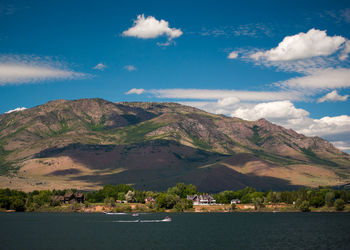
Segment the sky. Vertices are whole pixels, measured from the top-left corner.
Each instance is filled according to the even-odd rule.
[[[285,1],[102,1],[74,0],[29,1],[1,0],[0,5],[0,113],[17,112],[57,99],[101,98],[115,102],[123,101],[176,102],[196,107],[214,113],[251,120],[264,118],[276,124],[293,129],[308,136],[319,136],[328,140],[343,151],[350,152],[350,1],[296,1],[292,3]]]

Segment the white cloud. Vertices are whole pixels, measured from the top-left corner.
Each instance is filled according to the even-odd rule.
[[[260,103],[256,105],[252,108],[239,108],[234,111],[231,115],[237,117],[247,120],[257,120],[261,118],[277,120],[275,119],[297,119],[301,117],[305,117],[309,115],[307,111],[300,109],[295,108],[293,104],[289,101],[278,101],[276,102]]]
[[[58,63],[46,58],[42,59],[37,57],[29,56],[2,56],[0,59],[0,85],[6,85],[26,83],[34,83],[42,81],[56,80],[71,79],[80,79],[88,76],[86,74],[77,72],[67,69],[63,67]]]
[[[200,31],[200,35],[205,36],[211,36],[215,37],[224,36],[230,37],[235,36],[245,36],[257,38],[258,37],[267,36],[271,36],[272,32],[272,26],[270,23],[267,27],[267,25],[262,23],[248,23],[250,24],[245,24],[237,26],[223,26],[212,29],[213,28],[207,28],[203,27],[201,33]]]
[[[311,29],[306,33],[302,32],[298,34],[291,36],[287,36],[280,42],[276,48],[271,49],[267,51],[261,51],[251,54],[250,57],[255,60],[264,59],[268,61],[289,61],[303,59],[320,56],[327,56],[332,54],[338,50],[341,49],[347,40],[341,36],[328,36],[325,31],[315,29]]]
[[[308,88],[311,89],[328,89],[335,88],[350,87],[350,69],[344,68],[339,68],[335,69],[331,68],[325,68],[323,69],[315,69],[308,72],[306,76],[292,78],[286,81],[281,82],[276,84],[278,86],[291,88],[304,89]]]
[[[140,89],[134,88],[131,89],[127,92],[125,93],[129,95],[130,94],[135,94],[139,95],[145,92],[145,90],[141,88]]]
[[[344,45],[344,48],[340,56],[339,55],[339,59],[343,61],[347,59],[348,57],[349,52],[350,54],[350,42],[348,39]]]
[[[341,12],[341,16],[345,22],[350,23],[350,8],[346,8],[346,9],[339,11]]]
[[[347,143],[343,141],[332,141],[332,144],[339,149],[343,151],[348,151],[349,153],[350,149],[350,144]]]
[[[230,59],[234,59],[238,58],[238,53],[236,51],[232,51],[231,54],[230,52],[227,58]]]
[[[156,18],[152,16],[144,17],[144,14],[140,15],[138,15],[136,20],[134,21],[134,25],[130,28],[122,33],[123,36],[127,36],[141,38],[143,39],[156,38],[163,35],[167,36],[169,40],[171,40],[178,37],[182,35],[184,33],[180,30],[182,29],[171,28],[169,27],[169,23],[166,21],[162,19],[160,21],[156,19]]]
[[[309,135],[327,136],[341,134],[345,133],[349,134],[350,132],[350,116],[344,115],[340,115],[342,116],[329,117],[327,116],[320,119],[312,119],[312,122],[303,128],[300,128],[299,131],[304,134]]]
[[[325,17],[329,17],[335,20],[337,24],[338,23],[344,22],[346,23],[350,23],[350,8],[344,8],[346,9],[338,10],[326,10],[320,13],[319,12],[319,16],[323,18]]]
[[[124,69],[130,72],[133,71],[137,70],[137,68],[133,65],[128,65],[124,66]]]
[[[319,98],[317,102],[320,103],[328,101],[336,102],[337,101],[346,101],[349,95],[345,95],[343,96],[339,95],[337,91],[335,90],[331,92],[320,98]]]
[[[236,104],[240,102],[240,99],[236,97],[225,97],[227,98],[219,99],[217,103],[220,106],[230,106]]]
[[[5,112],[6,114],[14,112],[22,111],[28,108],[23,107],[19,107],[12,110],[8,110],[10,111]]]
[[[99,70],[103,71],[107,66],[106,65],[102,63],[98,63],[97,65],[93,67],[93,69],[98,70]]]
[[[216,89],[212,90],[206,89],[155,89],[153,90],[145,90],[145,92],[152,94],[159,98],[182,99],[217,100],[227,98],[235,98],[242,101],[263,101],[288,100],[302,100],[302,93],[295,91],[253,91],[231,90],[220,90]]]
[[[337,141],[338,145],[343,145],[340,149],[345,150],[350,147],[350,116],[344,115],[332,117],[327,116],[319,119],[313,119],[309,117],[309,112],[303,109],[299,109],[294,106],[294,104],[288,101],[262,103],[248,107],[239,107],[232,111],[231,116],[237,117],[248,120],[257,120],[261,118],[264,118],[283,127],[292,129],[307,136],[319,136],[331,141]]]

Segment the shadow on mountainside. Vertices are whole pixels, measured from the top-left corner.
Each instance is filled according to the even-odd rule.
[[[256,158],[248,154],[238,154],[234,157],[229,156],[197,149],[180,144],[174,141],[160,140],[155,141],[147,141],[139,144],[121,145],[92,145],[72,144],[62,148],[53,148],[45,150],[36,155],[37,158],[44,157],[49,157],[68,156],[74,160],[92,169],[103,170],[111,170],[110,174],[98,175],[83,175],[70,177],[71,180],[78,180],[91,183],[106,184],[116,184],[125,183],[134,184],[136,188],[155,190],[165,190],[179,182],[191,183],[197,186],[201,191],[208,192],[215,192],[230,189],[240,189],[248,186],[253,187],[259,190],[292,190],[300,188],[302,186],[291,185],[289,181],[273,177],[259,176],[252,174],[243,174],[218,163],[223,160],[233,163],[232,162],[235,157],[235,163],[240,165],[245,163],[248,159]],[[74,172],[74,168],[67,170],[59,170],[50,174],[50,176],[59,176],[80,173]],[[125,170],[118,173],[113,173],[112,170],[122,168]]]

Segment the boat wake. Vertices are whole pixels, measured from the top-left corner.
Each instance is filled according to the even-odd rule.
[[[109,215],[126,215],[129,213],[118,213],[108,212],[104,212],[104,214]]]
[[[112,222],[125,223],[155,223],[166,222],[170,222],[172,221],[171,218],[167,217],[165,219],[159,220],[120,220],[114,221]]]
[[[171,221],[157,220],[117,220],[119,221],[114,221],[112,222],[123,223],[156,223],[165,222],[169,222]]]

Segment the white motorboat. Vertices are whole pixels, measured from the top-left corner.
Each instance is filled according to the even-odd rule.
[[[170,222],[173,220],[169,217],[167,216],[161,221],[166,222]]]

